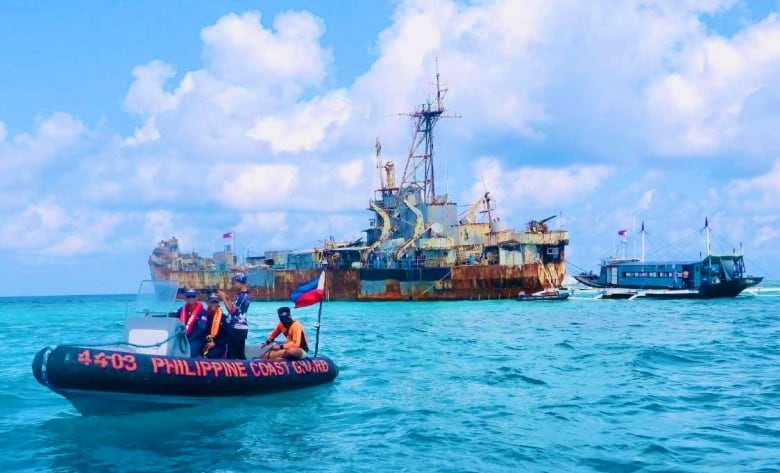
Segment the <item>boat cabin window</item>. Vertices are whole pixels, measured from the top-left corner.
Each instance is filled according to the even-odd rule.
[[[730,280],[734,278],[736,270],[735,268],[734,261],[730,260],[722,260],[721,263],[723,268],[724,276],[725,280]]]

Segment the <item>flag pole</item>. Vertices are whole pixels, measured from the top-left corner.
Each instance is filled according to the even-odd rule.
[[[320,333],[321,317],[322,309],[324,298],[325,275],[326,273],[324,268],[320,276],[320,280],[317,287],[322,286],[321,288],[323,292],[320,296],[319,306],[318,311],[318,317],[317,321],[315,325],[316,331],[315,348],[315,352],[314,356],[316,357],[318,353],[318,349]]]
[[[314,356],[316,357],[318,353],[318,349],[320,334],[320,325],[322,309],[323,300],[321,299],[319,303],[317,324],[315,324],[316,332],[315,347],[315,351]]]

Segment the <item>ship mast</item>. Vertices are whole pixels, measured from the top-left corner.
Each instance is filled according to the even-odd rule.
[[[378,136],[375,143],[376,157],[376,163],[377,171],[379,179],[379,189],[383,191],[386,187],[385,181],[383,173],[384,168],[381,159],[381,148],[382,150],[381,143]]]
[[[407,161],[404,170],[401,188],[416,188],[421,189],[424,203],[429,204],[435,203],[436,198],[435,187],[434,164],[433,160],[434,154],[433,131],[438,120],[443,117],[456,117],[452,115],[444,115],[443,99],[447,92],[446,88],[442,89],[437,59],[436,74],[436,100],[434,104],[429,100],[413,113],[406,113],[400,114],[413,117],[415,125],[415,130]]]

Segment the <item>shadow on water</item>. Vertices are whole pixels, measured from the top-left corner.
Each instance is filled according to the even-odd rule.
[[[544,386],[548,384],[543,380],[524,375],[520,369],[503,366],[496,369],[490,370],[485,373],[484,382],[489,385],[504,385],[502,386],[512,385],[514,381],[521,381],[529,385]]]
[[[291,435],[300,436],[301,432],[295,426],[300,416],[317,408],[326,402],[332,391],[330,386],[253,397],[210,400],[197,407],[148,412],[116,416],[82,416],[75,414],[62,414],[22,433],[30,436],[38,446],[36,458],[19,458],[19,467],[40,471],[202,471],[220,468],[243,471],[269,468],[271,460],[283,458],[284,453],[275,447],[279,442]]]

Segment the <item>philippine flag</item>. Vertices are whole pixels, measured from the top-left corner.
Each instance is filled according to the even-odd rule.
[[[295,304],[295,308],[306,307],[321,302],[324,297],[325,272],[323,271],[318,278],[312,280],[299,286],[292,291],[290,298]]]
[[[626,237],[628,235],[628,231],[626,230],[619,230],[618,232],[618,236],[622,237]]]

